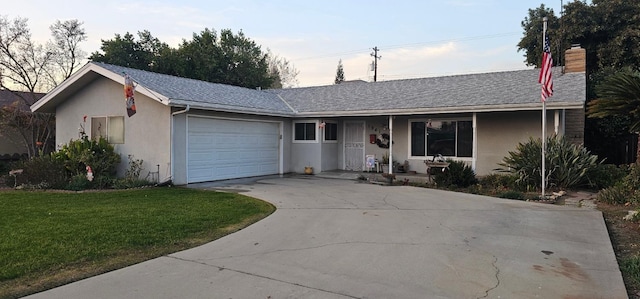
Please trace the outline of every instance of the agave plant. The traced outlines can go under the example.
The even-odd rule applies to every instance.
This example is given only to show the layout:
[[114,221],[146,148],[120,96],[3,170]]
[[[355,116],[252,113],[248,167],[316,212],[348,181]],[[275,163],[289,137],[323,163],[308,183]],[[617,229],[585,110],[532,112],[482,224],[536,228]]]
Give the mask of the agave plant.
[[[593,155],[582,146],[569,143],[564,137],[555,136],[547,137],[547,150],[545,156],[546,171],[545,178],[547,185],[565,189],[585,183],[586,179],[586,175],[589,170],[599,164],[597,156]],[[527,143],[519,143],[515,151],[510,151],[508,156],[503,158],[503,162],[499,164],[502,168],[499,170],[514,173],[517,177],[516,183],[528,190],[540,188],[542,180],[541,176],[542,172],[542,143],[540,138],[535,139],[532,136]]]

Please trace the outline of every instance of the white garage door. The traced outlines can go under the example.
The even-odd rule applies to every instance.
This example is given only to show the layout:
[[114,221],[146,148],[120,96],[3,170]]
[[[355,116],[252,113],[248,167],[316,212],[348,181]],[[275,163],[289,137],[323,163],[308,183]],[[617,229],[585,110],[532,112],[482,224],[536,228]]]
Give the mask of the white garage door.
[[279,158],[280,132],[279,123],[267,122],[188,117],[188,154],[187,158],[188,172],[188,183],[275,174],[279,173]]

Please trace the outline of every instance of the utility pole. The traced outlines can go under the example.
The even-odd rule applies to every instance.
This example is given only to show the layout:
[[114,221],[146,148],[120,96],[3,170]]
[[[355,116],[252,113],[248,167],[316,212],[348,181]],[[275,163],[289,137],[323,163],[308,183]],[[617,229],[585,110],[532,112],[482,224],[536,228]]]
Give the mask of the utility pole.
[[373,50],[374,52],[370,54],[373,58],[374,57],[373,67],[374,73],[374,82],[377,82],[377,60],[382,58],[379,56],[377,54],[379,50],[377,47],[374,47]]

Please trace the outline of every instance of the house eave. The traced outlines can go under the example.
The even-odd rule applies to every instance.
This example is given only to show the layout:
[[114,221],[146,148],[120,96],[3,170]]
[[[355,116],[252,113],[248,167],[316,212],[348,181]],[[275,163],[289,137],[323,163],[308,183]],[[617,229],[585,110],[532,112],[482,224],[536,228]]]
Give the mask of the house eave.
[[[84,85],[97,79],[99,75],[124,85],[124,74],[117,74],[90,62],[89,62],[63,82],[57,86],[30,107],[32,112],[55,112],[55,107],[67,98],[82,88]],[[162,95],[150,91],[146,88],[137,84],[136,92],[142,94],[163,104],[168,105],[169,99]],[[122,95],[124,98],[124,91]]]
[[214,104],[210,104],[198,102],[188,101],[180,101],[170,100],[170,106],[178,108],[186,108],[188,104],[192,110],[194,109],[206,111],[212,111],[228,113],[241,114],[257,115],[264,116],[283,117],[290,118],[296,116],[291,113],[287,113],[276,111],[267,111],[259,109],[243,107],[237,107],[224,105]]
[[[517,111],[533,111],[542,109],[541,103],[532,103],[530,104],[512,104],[490,105],[469,106],[457,107],[444,107],[422,108],[394,109],[361,110],[343,111],[332,111],[310,112],[300,112],[295,114],[296,117],[342,117],[365,116],[411,115],[424,114],[450,114],[461,113],[484,112]],[[584,109],[584,103],[582,102],[547,102],[547,109]]]

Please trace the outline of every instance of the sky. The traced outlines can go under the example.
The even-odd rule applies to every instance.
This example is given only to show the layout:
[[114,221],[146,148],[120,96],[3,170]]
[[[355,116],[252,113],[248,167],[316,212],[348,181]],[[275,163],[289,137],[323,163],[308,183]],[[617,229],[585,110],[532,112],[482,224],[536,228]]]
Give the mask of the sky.
[[16,1],[2,0],[0,14],[12,19],[18,17],[26,18],[34,40],[43,43],[51,38],[49,26],[57,20],[77,19],[83,23],[88,39],[79,46],[89,54],[100,50],[101,40],[110,40],[117,34],[147,30],[155,37],[175,48],[184,39],[190,40],[194,32],[198,33],[205,29],[230,29],[234,32],[241,31],[265,50],[270,49],[273,53],[290,61],[299,72],[297,77],[300,87],[333,84],[339,60],[342,60],[346,80],[359,80],[372,81],[374,73],[371,69],[373,47],[379,48],[377,81],[526,69],[524,51],[517,52],[517,44],[523,36],[521,23],[528,14],[528,9],[537,8],[543,3],[559,15],[562,0],[551,1],[531,0],[397,0],[393,1],[361,0],[324,1],[290,0],[175,1],[149,0],[53,1],[26,0]]

